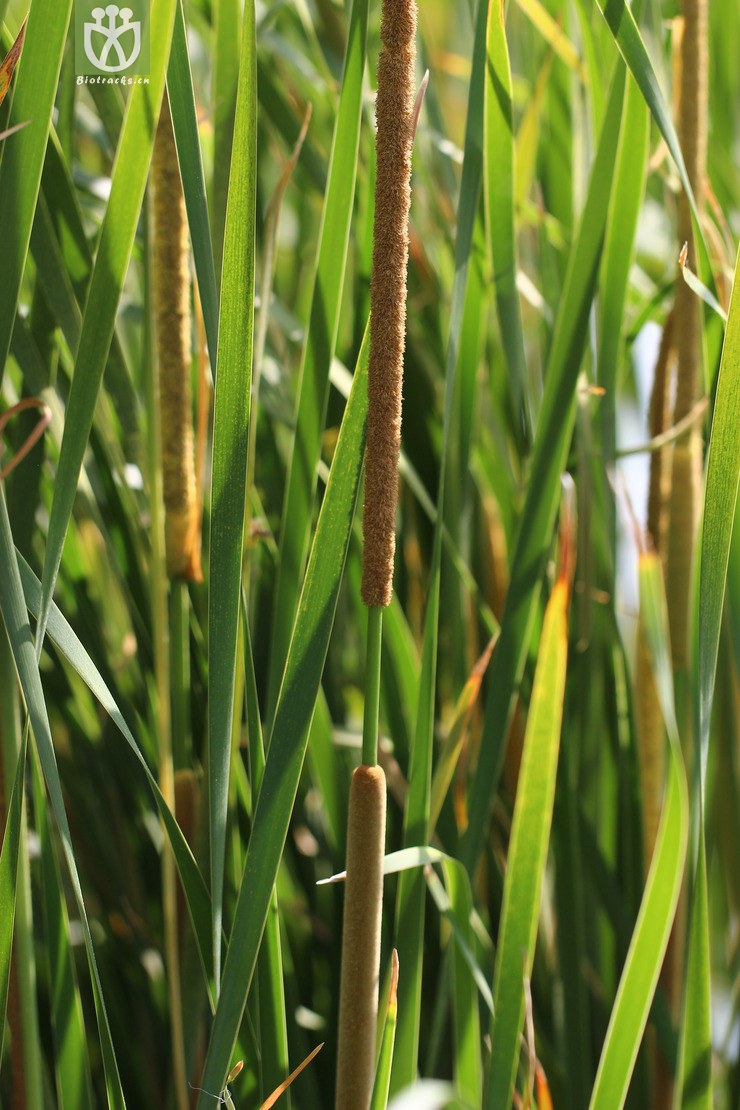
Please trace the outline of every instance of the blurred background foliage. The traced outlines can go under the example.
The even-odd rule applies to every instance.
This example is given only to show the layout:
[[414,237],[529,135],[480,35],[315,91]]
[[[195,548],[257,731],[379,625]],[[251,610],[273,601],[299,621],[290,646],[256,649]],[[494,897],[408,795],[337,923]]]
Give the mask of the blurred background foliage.
[[[505,21],[512,74],[519,296],[526,356],[523,382],[513,381],[499,330],[482,192],[464,214],[459,209],[463,159],[480,162],[483,147],[465,136],[476,35],[474,4],[424,0],[419,12],[419,74],[431,72],[414,151],[401,485],[395,591],[384,640],[383,758],[390,784],[388,852],[402,846],[403,809],[418,702],[425,607],[430,575],[445,413],[450,417],[433,753],[454,752],[451,775],[442,792],[434,843],[459,858],[490,690],[482,658],[501,621],[530,473],[548,360],[618,55],[612,34],[591,0],[510,0]],[[605,395],[599,356],[605,306],[597,287],[586,305],[575,423],[567,464],[578,490],[577,566],[570,620],[570,650],[554,820],[531,984],[532,1018],[539,1059],[555,1106],[586,1106],[644,885],[632,677],[637,626],[637,546],[629,508],[644,523],[649,455],[647,410],[658,344],[677,278],[676,200],[680,179],[654,122],[646,172],[622,311],[617,305],[614,388]],[[333,0],[256,3],[258,95],[256,240],[258,318],[266,321],[264,352],[255,373],[254,467],[243,565],[257,692],[266,728],[274,710],[274,606],[303,342],[308,321],[350,8]],[[173,1096],[170,1016],[163,950],[162,828],[143,774],[78,673],[47,637],[39,667],[123,1087],[130,1107],[164,1106]],[[144,201],[53,597],[105,681],[153,772],[159,764],[152,531],[151,292],[148,203]],[[25,396],[42,396],[52,411],[48,432],[4,482],[15,546],[40,578],[61,439],[91,263],[106,210],[125,101],[120,88],[76,84],[72,31],[63,52],[50,139],[1,394],[3,409]],[[295,1106],[329,1106],[333,1084],[341,886],[315,884],[343,868],[346,785],[359,756],[366,619],[359,598],[360,520],[352,536],[304,767],[277,882],[288,1054],[292,1067],[320,1040],[327,1045],[292,1088]],[[15,924],[30,931],[40,1058],[36,1095],[23,1099],[10,1061],[18,1041],[7,1035],[0,1074],[3,1106],[98,1105],[105,1098],[91,987],[67,873],[49,850],[45,797],[32,756],[27,786],[28,836],[20,856],[29,876],[29,905]],[[735,527],[713,712],[705,811],[710,925],[714,1104],[728,1110],[740,1100],[740,805],[740,545]],[[204,582],[173,588],[169,621],[182,621],[172,660],[174,767],[182,806],[177,815],[204,874],[208,874],[207,750],[209,461],[205,451]],[[727,311],[740,226],[740,7],[713,2],[710,13],[709,186],[703,205],[712,274],[701,275]],[[216,272],[220,274],[241,23],[239,2],[188,0],[184,10]],[[321,500],[368,314],[373,202],[373,85],[379,38],[379,5],[372,3],[350,238],[311,527]],[[545,599],[537,601],[499,783],[474,868],[473,955],[490,985],[521,745]],[[419,1074],[455,1080],[460,1068],[451,1001],[453,932],[430,900],[425,919]],[[247,711],[237,701],[226,855],[225,920],[228,936],[252,821]],[[181,906],[182,987],[188,1079],[197,1085],[208,1033],[207,1002],[193,939]],[[52,1018],[58,989],[80,994],[84,1034],[73,1051],[90,1091],[81,1101],[58,1103],[64,1054]],[[665,98],[672,103],[676,2],[645,0],[638,22]],[[238,1107],[257,1106],[268,1094],[253,990],[235,1052],[246,1066],[231,1090]],[[461,217],[473,222],[454,397],[444,398]],[[705,397],[715,390],[722,335],[721,319],[705,307]],[[3,637],[3,734],[18,734],[20,715],[13,668]],[[73,960],[62,988],[47,957],[60,912]],[[627,1105],[651,1106],[649,1052],[642,1050]],[[394,942],[395,875],[386,880],[383,970]],[[19,449],[37,418],[31,412],[6,427],[5,456]],[[208,374],[202,322],[193,338],[193,388]],[[26,10],[23,2],[0,3],[10,45]],[[279,186],[310,105],[308,130],[282,194]],[[6,742],[5,792],[8,799],[15,766]],[[0,108],[0,131],[8,124],[11,96]]]

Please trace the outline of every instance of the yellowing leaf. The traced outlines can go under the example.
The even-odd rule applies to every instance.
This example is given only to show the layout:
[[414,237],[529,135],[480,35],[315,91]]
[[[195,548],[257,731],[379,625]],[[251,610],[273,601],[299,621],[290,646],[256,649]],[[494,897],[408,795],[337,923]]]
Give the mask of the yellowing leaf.
[[324,1046],[321,1042],[306,1058],[274,1092],[268,1098],[262,1105],[260,1110],[269,1110],[274,1106],[281,1094],[283,1094],[291,1084]]

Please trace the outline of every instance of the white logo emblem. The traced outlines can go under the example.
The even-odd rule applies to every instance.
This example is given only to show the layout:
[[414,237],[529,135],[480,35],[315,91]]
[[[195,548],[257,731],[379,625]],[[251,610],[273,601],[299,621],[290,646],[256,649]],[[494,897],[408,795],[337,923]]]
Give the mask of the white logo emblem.
[[[132,20],[133,10],[127,7],[120,8],[115,4],[109,4],[105,9],[98,7],[94,8],[91,13],[94,22],[84,22],[84,50],[90,62],[99,69],[106,72],[116,73],[126,69],[132,65],[139,55],[141,47],[141,21]],[[130,50],[127,54],[121,40],[131,32]]]

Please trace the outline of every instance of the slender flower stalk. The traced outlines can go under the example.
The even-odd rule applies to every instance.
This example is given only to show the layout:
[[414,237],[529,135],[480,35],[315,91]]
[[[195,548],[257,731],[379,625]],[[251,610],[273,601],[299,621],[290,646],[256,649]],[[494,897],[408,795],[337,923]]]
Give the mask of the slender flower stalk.
[[371,304],[367,438],[366,442],[362,598],[368,609],[367,673],[362,763],[353,773],[348,810],[347,866],[342,952],[336,1094],[336,1110],[369,1110],[373,1089],[377,1017],[385,837],[386,777],[377,763],[382,627],[382,612],[392,598],[401,424],[402,382],[406,316],[406,278],[409,245],[408,230],[412,149],[418,111],[414,88],[416,9],[415,0],[383,0],[376,114],[377,166]]

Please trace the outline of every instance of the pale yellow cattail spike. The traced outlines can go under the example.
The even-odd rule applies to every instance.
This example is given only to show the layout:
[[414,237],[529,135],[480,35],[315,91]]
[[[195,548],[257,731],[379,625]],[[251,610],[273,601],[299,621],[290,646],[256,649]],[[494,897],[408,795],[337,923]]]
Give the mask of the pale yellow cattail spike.
[[163,483],[167,570],[170,578],[202,579],[200,557],[200,515],[195,476],[190,376],[191,366],[191,328],[189,250],[187,219],[168,100],[165,93],[154,145],[152,165],[153,202],[153,259],[157,354],[159,364]]

